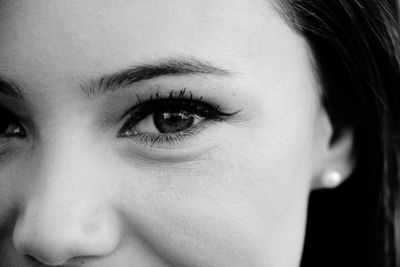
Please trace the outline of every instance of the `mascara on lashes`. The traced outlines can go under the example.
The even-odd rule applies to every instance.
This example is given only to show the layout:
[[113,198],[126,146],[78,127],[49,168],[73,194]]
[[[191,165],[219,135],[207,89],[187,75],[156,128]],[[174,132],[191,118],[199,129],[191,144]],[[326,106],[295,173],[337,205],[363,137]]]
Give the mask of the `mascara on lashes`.
[[[157,143],[171,143],[179,141],[183,141],[186,137],[193,136],[197,134],[207,126],[206,122],[215,121],[223,121],[227,117],[233,116],[239,112],[228,113],[221,111],[220,106],[216,107],[205,102],[202,97],[197,98],[190,92],[185,89],[183,89],[177,92],[172,90],[167,97],[162,97],[160,93],[152,94],[147,101],[143,101],[137,96],[139,104],[128,110],[123,116],[123,118],[128,117],[127,121],[122,127],[119,133],[119,137],[139,137],[139,141],[152,144],[153,145]],[[193,125],[185,130],[173,133],[138,133],[133,130],[138,123],[145,118],[150,115],[161,111],[165,111],[174,113],[179,112],[184,112],[202,119],[200,123]]]

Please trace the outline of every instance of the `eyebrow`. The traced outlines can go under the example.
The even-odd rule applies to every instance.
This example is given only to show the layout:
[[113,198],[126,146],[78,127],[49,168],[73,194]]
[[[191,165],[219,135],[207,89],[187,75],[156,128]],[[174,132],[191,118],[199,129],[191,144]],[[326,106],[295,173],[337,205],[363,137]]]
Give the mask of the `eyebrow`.
[[92,80],[87,85],[81,85],[81,89],[90,97],[114,91],[119,88],[123,88],[139,82],[163,76],[175,76],[195,74],[203,74],[221,76],[229,76],[233,73],[229,71],[213,65],[209,63],[194,59],[170,59],[151,64],[136,65],[124,70],[115,73],[103,75],[100,79]]
[[12,80],[3,78],[0,75],[0,94],[6,95],[16,99],[20,101],[23,100],[23,95],[22,91],[18,85],[13,81]]

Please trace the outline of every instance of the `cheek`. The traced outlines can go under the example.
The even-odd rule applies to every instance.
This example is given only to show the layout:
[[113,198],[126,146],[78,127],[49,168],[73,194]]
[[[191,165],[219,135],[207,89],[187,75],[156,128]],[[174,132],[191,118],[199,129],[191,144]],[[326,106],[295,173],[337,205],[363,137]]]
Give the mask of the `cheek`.
[[[126,206],[132,228],[139,229],[148,243],[177,265],[210,266],[294,266],[300,256],[303,238],[305,214],[308,194],[309,154],[308,132],[299,127],[302,122],[280,123],[257,123],[227,130],[219,146],[203,157],[195,161],[162,166],[157,170],[142,169],[141,189],[136,186],[125,187]],[[295,129],[297,134],[293,135]]]

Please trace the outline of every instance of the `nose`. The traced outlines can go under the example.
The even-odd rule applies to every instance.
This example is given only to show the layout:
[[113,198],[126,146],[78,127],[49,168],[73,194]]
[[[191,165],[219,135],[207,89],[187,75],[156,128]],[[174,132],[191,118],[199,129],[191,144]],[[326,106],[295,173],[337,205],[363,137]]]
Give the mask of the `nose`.
[[78,218],[69,212],[62,211],[52,213],[43,208],[42,210],[30,211],[21,216],[16,225],[14,231],[13,240],[16,250],[23,255],[28,256],[43,264],[50,266],[57,266],[71,263],[77,261],[88,259],[101,258],[110,254],[115,250],[119,243],[119,234],[115,225],[107,218],[98,215],[96,219],[83,216]]
[[37,177],[29,177],[32,181],[29,192],[25,194],[14,229],[13,236],[14,246],[18,253],[34,259],[44,265],[55,266],[69,264],[78,261],[83,261],[103,258],[113,253],[120,243],[121,237],[120,227],[117,213],[111,207],[104,192],[100,190],[103,178],[86,169],[92,164],[83,158],[66,160],[64,157],[64,161],[47,162],[46,167],[41,167]]

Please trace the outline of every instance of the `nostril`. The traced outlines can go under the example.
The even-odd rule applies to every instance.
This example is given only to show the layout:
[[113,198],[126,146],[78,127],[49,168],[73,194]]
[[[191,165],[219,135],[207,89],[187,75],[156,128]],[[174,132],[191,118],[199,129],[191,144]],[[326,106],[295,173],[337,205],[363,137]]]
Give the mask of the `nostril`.
[[24,256],[26,260],[27,260],[30,265],[40,267],[38,266],[42,267],[44,263],[47,266],[61,266],[62,264],[63,263],[59,264],[52,265],[54,264],[44,262],[41,260],[33,256],[29,255],[26,255]]
[[52,245],[46,244],[38,238],[33,238],[21,235],[22,234],[14,234],[14,246],[17,252],[21,255],[31,263],[40,266],[46,265],[47,266],[57,266],[61,265],[65,263],[65,259],[63,259],[62,254],[53,249],[52,250]]
[[61,266],[67,263],[65,261],[54,259],[56,258],[46,257],[47,258],[41,257],[44,255],[39,255],[39,253],[29,252],[24,253],[26,254],[22,254],[26,261],[31,265],[28,266]]

